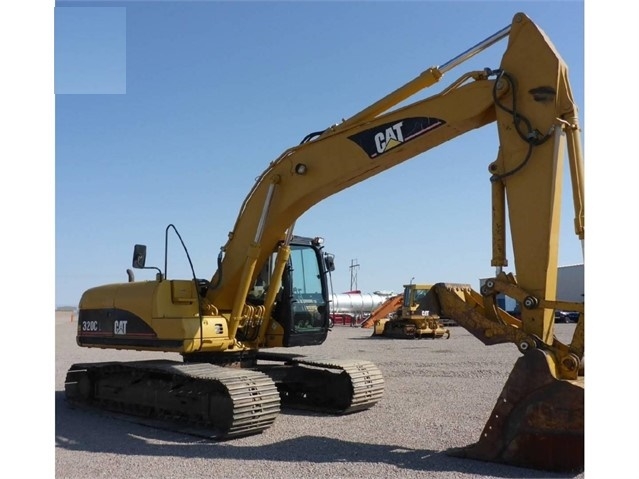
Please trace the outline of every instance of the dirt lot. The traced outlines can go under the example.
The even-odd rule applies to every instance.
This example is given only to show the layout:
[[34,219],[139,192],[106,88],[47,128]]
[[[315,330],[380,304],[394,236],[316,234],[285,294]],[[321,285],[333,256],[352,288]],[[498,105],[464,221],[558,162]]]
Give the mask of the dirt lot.
[[[368,359],[376,363],[385,376],[385,393],[381,401],[369,410],[349,416],[335,417],[283,410],[272,427],[260,435],[219,443],[161,430],[69,408],[64,399],[64,381],[66,370],[74,362],[156,358],[179,359],[178,355],[80,349],[75,343],[75,322],[65,313],[56,315],[55,442],[55,475],[60,478],[195,478],[204,477],[255,478],[507,478],[583,477],[583,474],[561,475],[449,457],[444,452],[447,448],[467,445],[477,440],[512,367],[519,354],[513,345],[485,346],[460,327],[455,327],[449,340],[400,340],[372,338],[370,330],[336,326],[323,346],[298,348],[294,352],[327,357]],[[563,340],[570,338],[574,324],[559,324],[556,333]]]

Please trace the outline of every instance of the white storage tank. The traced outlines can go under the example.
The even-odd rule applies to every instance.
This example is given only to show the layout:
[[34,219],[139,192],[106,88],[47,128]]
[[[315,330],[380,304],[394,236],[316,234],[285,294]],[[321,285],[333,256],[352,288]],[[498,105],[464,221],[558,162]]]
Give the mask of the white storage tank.
[[345,314],[360,315],[369,314],[386,300],[388,296],[384,296],[376,294],[367,294],[359,292],[354,292],[352,293],[332,294],[330,306],[331,313],[339,314],[340,313]]

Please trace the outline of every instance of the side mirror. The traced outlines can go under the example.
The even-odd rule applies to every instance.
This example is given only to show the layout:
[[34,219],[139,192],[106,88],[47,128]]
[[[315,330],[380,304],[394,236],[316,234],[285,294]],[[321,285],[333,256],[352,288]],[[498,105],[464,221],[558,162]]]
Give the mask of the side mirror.
[[332,254],[326,253],[324,257],[325,264],[327,271],[332,272],[335,270],[334,255]]
[[146,245],[135,244],[133,256],[132,265],[133,268],[142,269],[145,267],[146,255]]

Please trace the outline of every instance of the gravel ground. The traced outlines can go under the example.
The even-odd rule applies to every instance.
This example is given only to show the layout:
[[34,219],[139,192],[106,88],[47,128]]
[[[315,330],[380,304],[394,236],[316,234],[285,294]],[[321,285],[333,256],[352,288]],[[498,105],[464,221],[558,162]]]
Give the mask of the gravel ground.
[[[448,448],[467,445],[477,440],[513,365],[519,354],[514,345],[485,346],[462,328],[455,327],[449,340],[400,340],[371,337],[371,330],[336,326],[323,345],[284,350],[312,355],[372,360],[382,371],[385,378],[385,396],[372,409],[352,415],[336,417],[289,411],[283,411],[270,429],[259,435],[220,443],[151,428],[85,411],[70,409],[64,400],[64,382],[66,371],[74,362],[159,358],[180,360],[178,355],[79,348],[75,343],[75,323],[68,316],[56,315],[55,476],[61,478],[181,478],[224,477],[237,479],[298,478],[523,478],[584,477],[584,473],[564,475],[450,457],[443,452]],[[556,336],[565,341],[570,337],[575,325],[559,324]]]

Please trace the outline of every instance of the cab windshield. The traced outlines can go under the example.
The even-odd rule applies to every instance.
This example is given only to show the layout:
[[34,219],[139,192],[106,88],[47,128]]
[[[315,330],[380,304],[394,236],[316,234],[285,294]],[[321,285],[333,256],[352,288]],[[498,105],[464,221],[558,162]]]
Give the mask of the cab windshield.
[[293,326],[296,331],[322,328],[325,320],[326,301],[323,295],[322,278],[316,251],[312,247],[300,246],[292,246],[290,258],[292,277],[292,302]]

